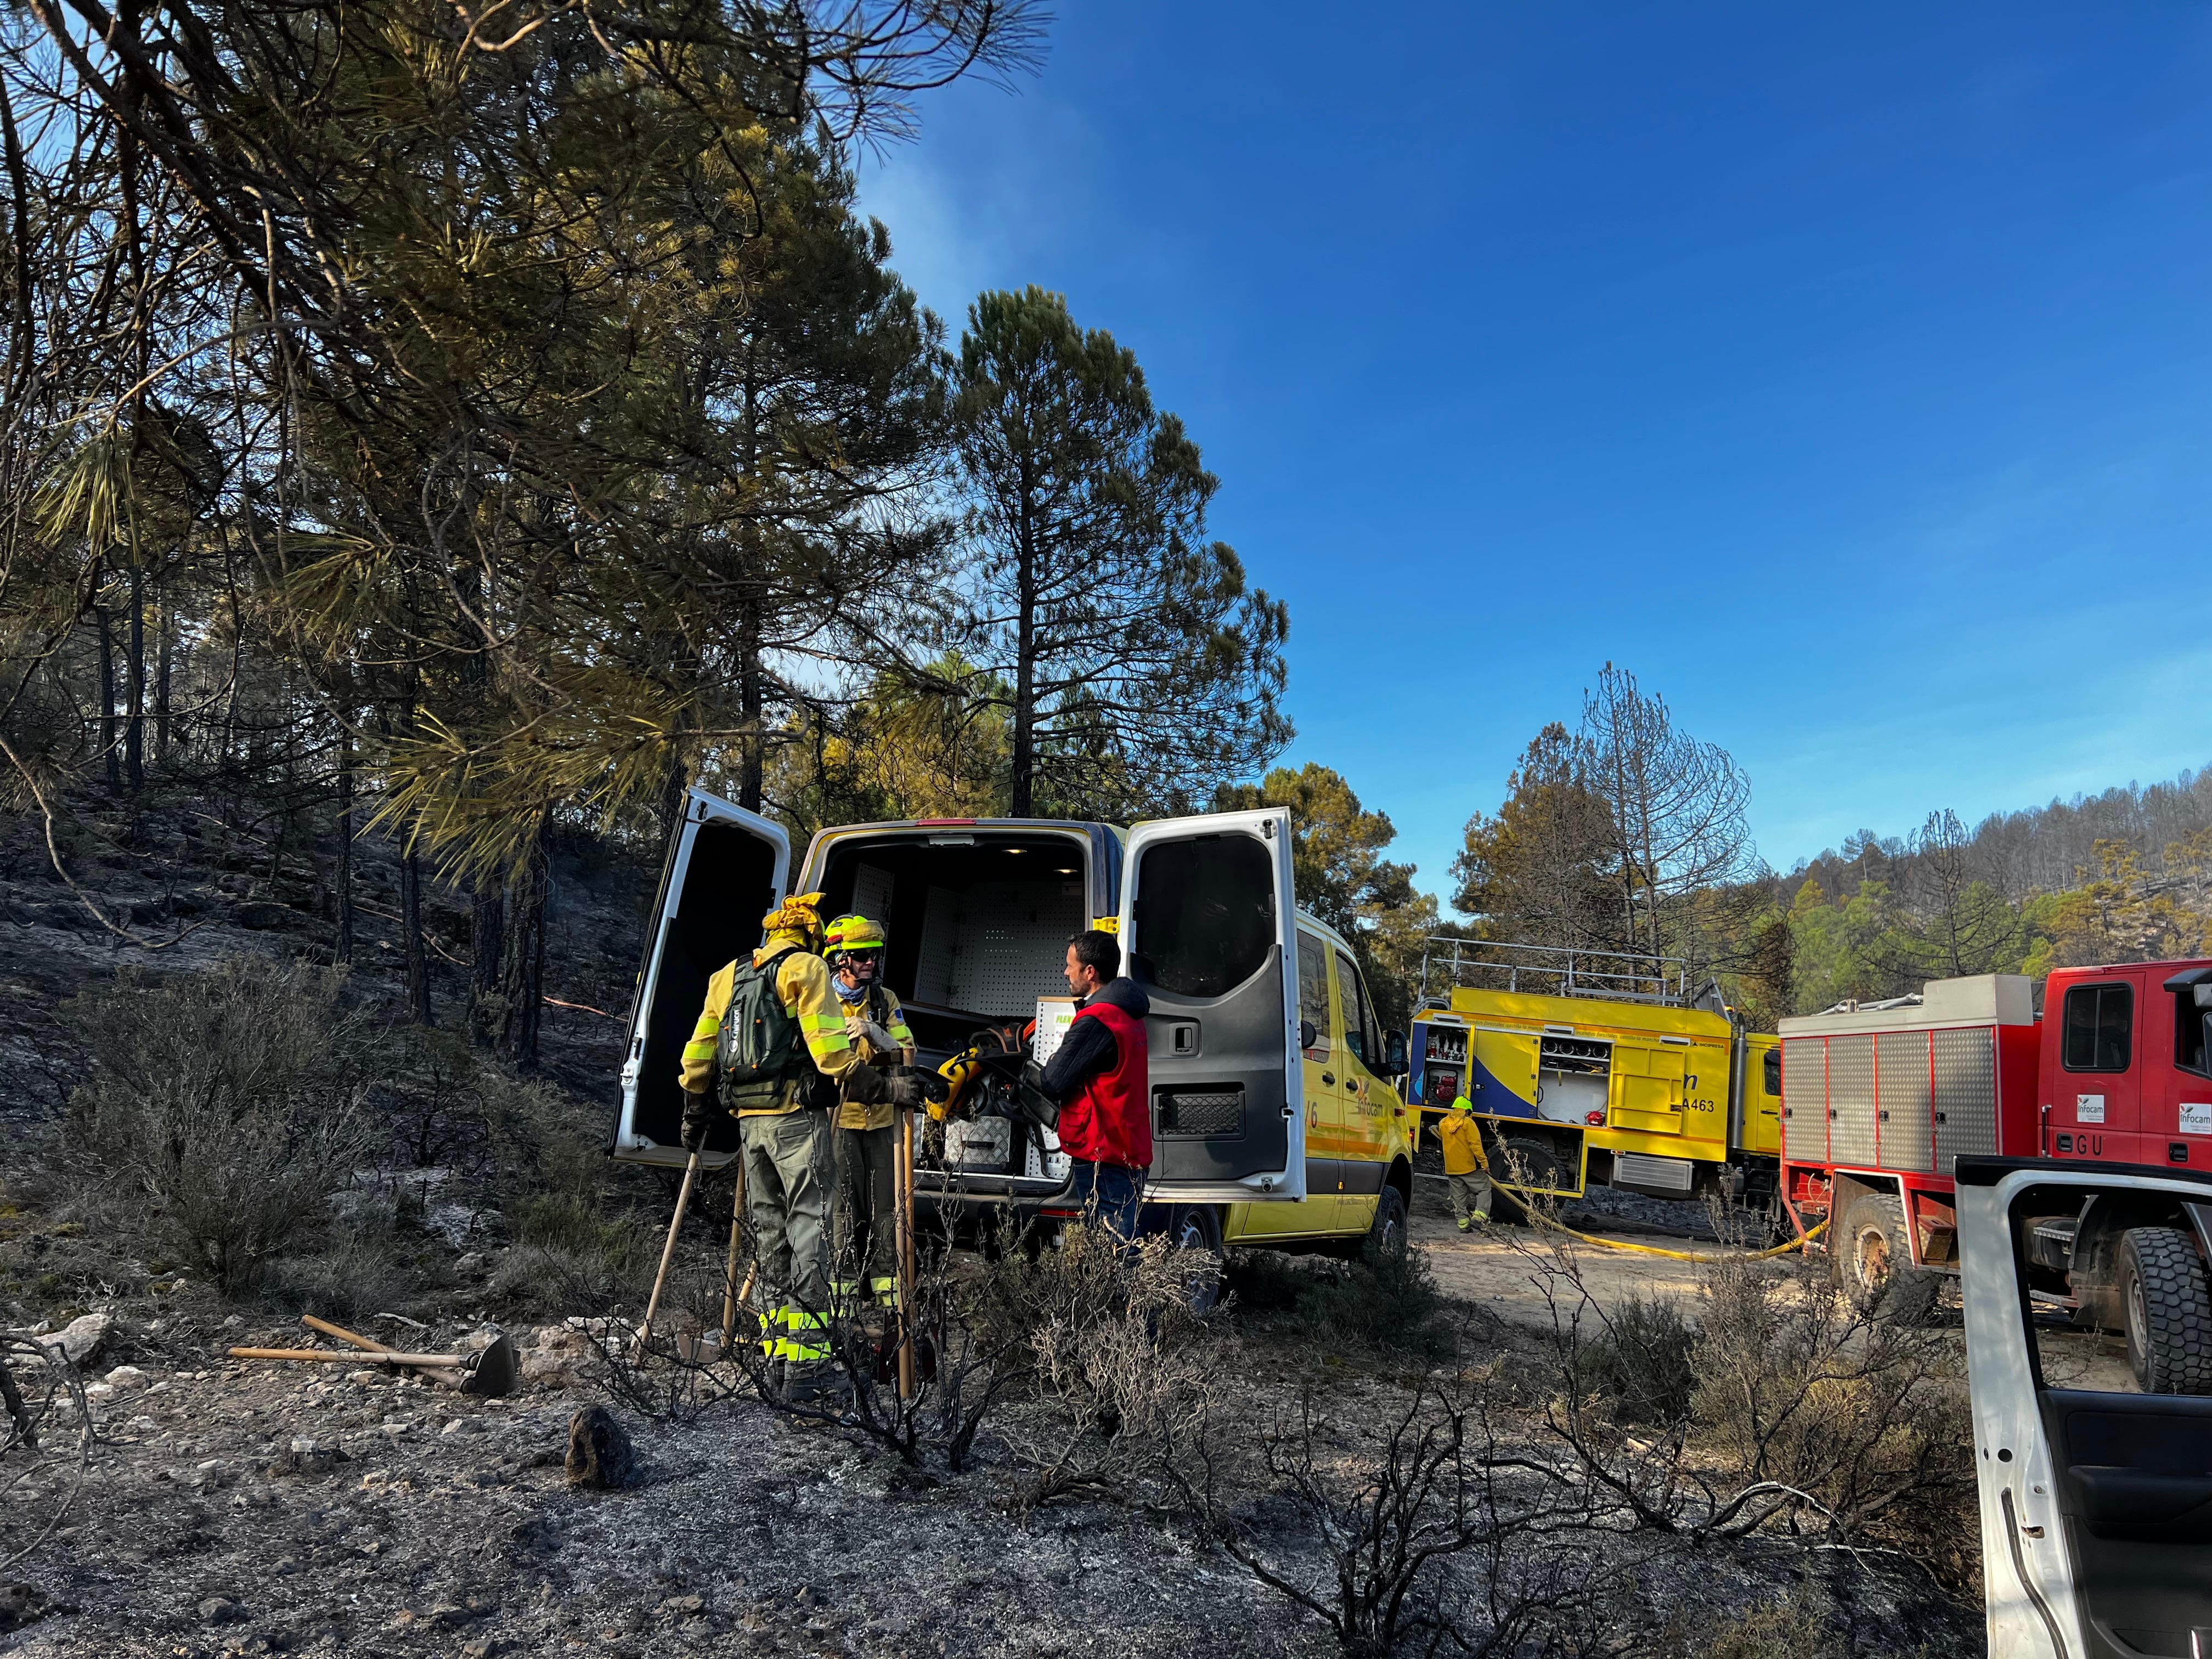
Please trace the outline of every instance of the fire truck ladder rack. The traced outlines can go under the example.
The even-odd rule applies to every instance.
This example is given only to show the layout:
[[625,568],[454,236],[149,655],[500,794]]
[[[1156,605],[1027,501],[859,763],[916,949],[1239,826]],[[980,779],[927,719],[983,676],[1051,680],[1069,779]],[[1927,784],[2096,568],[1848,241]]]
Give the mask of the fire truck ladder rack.
[[1517,991],[1646,1002],[1669,1006],[1690,1006],[1686,958],[1507,942],[1432,937],[1425,941],[1419,997],[1421,1007],[1445,1006],[1453,988],[1480,987]]

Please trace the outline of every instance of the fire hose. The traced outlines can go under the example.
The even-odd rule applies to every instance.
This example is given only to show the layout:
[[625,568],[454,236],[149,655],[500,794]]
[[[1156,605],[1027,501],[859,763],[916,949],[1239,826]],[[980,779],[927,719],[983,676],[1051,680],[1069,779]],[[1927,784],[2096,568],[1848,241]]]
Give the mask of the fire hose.
[[1606,1238],[1567,1227],[1555,1220],[1544,1217],[1524,1204],[1522,1208],[1532,1224],[1541,1230],[1563,1233],[1576,1239],[1606,1249],[1646,1255],[1692,1262],[1715,1262],[1771,1259],[1800,1249],[1825,1230],[1827,1222],[1822,1221],[1801,1236],[1778,1246],[1759,1251],[1720,1253],[1681,1251]]

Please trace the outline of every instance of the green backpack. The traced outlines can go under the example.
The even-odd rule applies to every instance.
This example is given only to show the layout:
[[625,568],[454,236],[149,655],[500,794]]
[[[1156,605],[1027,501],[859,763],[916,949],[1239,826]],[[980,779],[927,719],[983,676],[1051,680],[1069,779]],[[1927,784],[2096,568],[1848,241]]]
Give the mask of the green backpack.
[[721,1103],[730,1110],[754,1109],[775,1104],[775,1097],[787,1079],[797,1073],[800,1046],[799,1025],[777,994],[776,980],[781,963],[799,947],[784,950],[758,964],[741,966],[734,978],[730,1002],[722,1018],[718,1038],[716,1064]]

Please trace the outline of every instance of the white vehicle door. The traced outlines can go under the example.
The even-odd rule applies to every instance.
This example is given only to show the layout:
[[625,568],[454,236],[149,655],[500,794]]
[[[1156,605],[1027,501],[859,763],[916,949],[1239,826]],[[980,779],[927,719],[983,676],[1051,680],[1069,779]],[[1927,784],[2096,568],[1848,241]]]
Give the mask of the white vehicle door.
[[1158,821],[1139,825],[1128,836],[1119,930],[1127,971],[1152,1001],[1147,1024],[1154,1156],[1149,1190],[1155,1197],[1203,1203],[1300,1199],[1305,1195],[1304,1106],[1289,814],[1274,809]]
[[1990,1659],[2139,1659],[2139,1656],[2212,1656],[2212,1290],[2208,1290],[2208,1221],[2212,1221],[2212,1176],[2035,1160],[1960,1158],[1957,1197]]
[[[706,987],[712,974],[760,944],[763,918],[781,902],[788,872],[791,843],[781,825],[695,788],[686,797],[684,814],[672,839],[630,1018],[621,1074],[621,1109],[611,1153],[626,1161],[680,1165],[687,1158],[679,1143],[682,1111],[681,1057],[703,1006]],[[726,1162],[737,1148],[735,1124],[716,1124],[702,1161],[714,1168]]]

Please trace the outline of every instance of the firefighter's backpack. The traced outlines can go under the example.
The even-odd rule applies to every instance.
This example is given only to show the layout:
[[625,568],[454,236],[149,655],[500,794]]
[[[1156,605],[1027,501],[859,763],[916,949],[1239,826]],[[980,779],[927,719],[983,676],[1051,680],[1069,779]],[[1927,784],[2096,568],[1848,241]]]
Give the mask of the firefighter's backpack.
[[721,1103],[731,1111],[775,1106],[778,1091],[798,1073],[801,1036],[798,1021],[782,1004],[775,985],[781,965],[797,949],[794,945],[757,964],[748,963],[738,969],[718,1037],[716,1066]]

